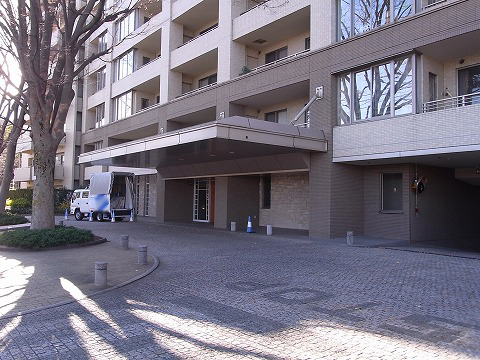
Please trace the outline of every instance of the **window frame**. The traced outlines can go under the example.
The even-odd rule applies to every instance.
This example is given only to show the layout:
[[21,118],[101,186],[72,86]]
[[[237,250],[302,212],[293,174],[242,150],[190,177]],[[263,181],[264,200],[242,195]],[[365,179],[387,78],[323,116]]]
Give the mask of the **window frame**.
[[[366,121],[372,121],[392,118],[402,116],[412,115],[417,113],[417,81],[420,77],[417,74],[417,58],[414,54],[410,54],[390,59],[392,60],[375,63],[367,67],[353,70],[349,72],[341,74],[337,77],[337,125],[343,126]],[[370,75],[369,79],[373,85],[373,69],[388,64],[390,73],[389,79],[390,87],[389,91],[390,101],[390,111],[388,115],[373,116],[373,101],[374,95],[372,86],[369,103],[370,103],[370,117],[356,119],[355,108],[355,104],[356,98],[355,93],[356,75],[367,70]],[[396,62],[404,61],[408,59],[411,61],[411,88],[412,86],[411,95],[411,112],[402,114],[399,110],[395,110],[395,75],[395,66]],[[341,115],[342,111],[342,78],[349,76],[350,80],[348,86],[349,106],[349,122],[342,123]]]
[[97,84],[96,88],[97,92],[103,90],[106,86],[106,66],[103,67],[97,71],[96,76]]
[[[217,73],[214,73],[214,74],[207,76],[198,80],[198,87],[199,89],[207,86],[212,85],[217,83]],[[207,84],[205,85],[201,85],[202,80],[203,81],[207,81]],[[215,81],[212,80],[214,79]]]
[[[273,123],[279,123],[279,114],[285,112],[285,116],[288,120],[288,115],[287,108],[283,108],[285,109],[281,109],[265,113],[264,116],[265,121]],[[275,117],[275,121],[273,121],[267,120],[267,116],[269,116],[270,115],[274,115]]]
[[[99,128],[105,125],[105,103],[104,103],[97,105],[95,108],[95,128]],[[100,110],[102,110],[103,115],[100,120],[99,117]]]
[[[132,74],[136,71],[136,48],[131,48],[118,57],[114,61],[114,82],[121,80]],[[131,63],[130,65],[129,58],[131,55]],[[125,63],[125,72],[123,66]]]
[[[118,121],[128,117],[134,114],[133,104],[134,102],[134,90],[130,90],[126,92],[121,94],[114,98],[113,99],[114,110],[113,113],[113,122]],[[125,112],[124,116],[120,117],[119,116],[119,109],[118,104],[121,98],[125,96],[127,99],[125,100],[128,100],[128,95],[130,95],[130,101],[129,99],[130,105],[130,113]]]
[[[386,16],[387,19],[385,23],[380,25],[375,26],[368,30],[360,32],[355,35],[355,2],[360,0],[347,0],[350,2],[349,21],[349,34],[346,38],[342,38],[342,2],[345,0],[337,0],[337,27],[336,25],[337,36],[336,37],[337,41],[343,41],[347,39],[367,33],[383,26],[391,24],[409,17],[415,14],[419,11],[419,7],[416,0],[412,0],[412,10],[410,14],[395,20],[395,0],[389,0],[389,8],[388,13]],[[371,24],[371,19],[369,19],[369,23]],[[379,0],[371,0],[377,2]]]
[[[288,46],[284,46],[275,50],[265,53],[265,65],[273,63],[282,59],[288,57]],[[267,61],[267,57],[270,55],[274,55],[274,60],[270,61]],[[285,50],[286,54],[285,56],[281,57],[279,57],[280,52],[282,51]]]

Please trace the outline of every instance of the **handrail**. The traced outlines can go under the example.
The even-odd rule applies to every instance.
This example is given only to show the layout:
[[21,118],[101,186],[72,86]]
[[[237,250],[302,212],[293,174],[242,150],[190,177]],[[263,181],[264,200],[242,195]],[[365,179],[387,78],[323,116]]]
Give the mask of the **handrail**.
[[458,107],[466,106],[474,104],[480,104],[480,92],[476,92],[474,93],[446,98],[438,100],[430,101],[423,103],[423,112],[429,112],[448,109]]
[[214,83],[206,85],[190,91],[184,93],[175,97],[175,99],[189,95],[200,91],[213,86],[217,84],[217,82],[214,82]]
[[270,1],[271,0],[266,0],[248,9],[240,14],[240,16],[256,8],[261,6]]
[[310,49],[307,49],[287,56],[269,63],[262,65],[261,65],[250,70],[250,72],[253,72],[278,63],[290,59],[294,58],[310,51]]
[[205,35],[206,34],[211,32],[217,29],[218,29],[218,25],[214,27],[192,38],[186,42],[180,45],[177,49],[182,47],[187,44]]

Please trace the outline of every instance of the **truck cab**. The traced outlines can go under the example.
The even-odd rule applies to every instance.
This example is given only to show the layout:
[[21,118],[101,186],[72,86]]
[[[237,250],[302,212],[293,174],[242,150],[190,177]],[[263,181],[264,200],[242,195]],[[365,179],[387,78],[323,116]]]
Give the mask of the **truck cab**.
[[74,215],[76,220],[81,221],[84,217],[88,217],[89,211],[89,197],[90,193],[89,189],[79,189],[74,191],[71,198],[70,209],[70,214]]

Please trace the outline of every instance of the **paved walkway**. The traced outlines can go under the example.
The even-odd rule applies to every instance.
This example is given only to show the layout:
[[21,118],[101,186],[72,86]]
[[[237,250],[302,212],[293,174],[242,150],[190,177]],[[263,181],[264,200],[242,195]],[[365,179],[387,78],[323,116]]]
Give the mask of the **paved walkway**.
[[446,252],[442,255],[374,246],[354,247],[335,241],[295,237],[237,233],[151,223],[91,223],[84,221],[73,225],[93,229],[96,234],[109,237],[117,245],[121,234],[129,234],[133,243],[148,245],[150,251],[160,259],[160,266],[149,275],[129,285],[71,304],[0,321],[0,359],[40,358],[81,359],[93,358],[110,359],[183,358],[206,359],[411,359],[479,359],[480,352],[480,260]]
[[0,251],[0,318],[10,317],[19,313],[26,313],[40,308],[49,307],[53,305],[79,299],[106,289],[95,287],[94,282],[94,265],[96,261],[104,261],[108,263],[107,276],[107,288],[115,287],[132,279],[148,271],[156,261],[150,256],[148,265],[138,265],[137,253],[136,249],[122,250],[119,245],[111,242],[96,245],[69,249],[39,251]]

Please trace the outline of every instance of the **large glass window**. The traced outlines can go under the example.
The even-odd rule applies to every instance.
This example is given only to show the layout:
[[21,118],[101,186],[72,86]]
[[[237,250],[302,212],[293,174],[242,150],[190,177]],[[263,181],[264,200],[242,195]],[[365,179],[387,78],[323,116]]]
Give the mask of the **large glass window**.
[[121,20],[116,23],[115,28],[115,40],[117,44],[120,42],[132,32],[135,30],[136,22],[136,17],[137,11],[132,11],[125,17]]
[[115,98],[114,99],[114,121],[122,119],[131,115],[133,114],[132,110],[133,105],[132,100],[133,96],[132,91],[123,94]]
[[131,50],[125,53],[121,56],[115,60],[115,80],[119,80],[133,73],[134,71],[134,66],[135,66],[134,62],[135,49],[131,49]]
[[265,121],[277,123],[287,123],[287,109],[281,109],[283,110],[279,110],[271,112],[265,113]]
[[201,79],[200,78],[198,82],[199,86],[197,87],[201,88],[209,85],[214,84],[217,82],[217,74],[212,74],[214,75],[211,75]]
[[351,36],[360,34],[386,24],[393,20],[398,20],[410,15],[414,12],[414,4],[413,0],[339,0],[338,37],[340,41]]
[[338,107],[340,124],[347,124],[355,121],[378,117],[394,116],[413,113],[413,62],[412,57],[404,58],[373,66],[369,68],[351,73],[345,74],[339,77],[339,105]]
[[268,64],[274,62],[283,58],[287,57],[288,53],[288,48],[286,47],[284,47],[265,54],[265,64]]

